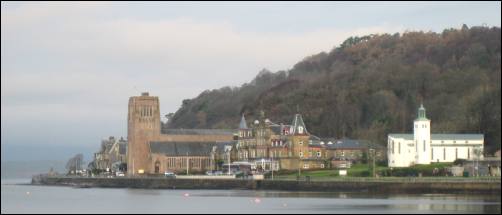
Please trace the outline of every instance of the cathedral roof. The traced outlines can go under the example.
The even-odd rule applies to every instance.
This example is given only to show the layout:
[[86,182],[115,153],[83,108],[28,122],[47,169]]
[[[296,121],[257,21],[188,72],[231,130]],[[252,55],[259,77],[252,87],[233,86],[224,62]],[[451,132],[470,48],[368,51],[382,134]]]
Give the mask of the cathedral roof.
[[232,145],[236,141],[222,142],[190,142],[168,141],[151,141],[150,144],[150,153],[163,154],[169,156],[187,156],[187,152],[189,156],[209,156],[213,149],[213,146],[217,146],[219,148],[223,147],[226,145]]
[[163,128],[162,130],[162,134],[181,135],[232,135],[235,133],[235,129],[169,129]]

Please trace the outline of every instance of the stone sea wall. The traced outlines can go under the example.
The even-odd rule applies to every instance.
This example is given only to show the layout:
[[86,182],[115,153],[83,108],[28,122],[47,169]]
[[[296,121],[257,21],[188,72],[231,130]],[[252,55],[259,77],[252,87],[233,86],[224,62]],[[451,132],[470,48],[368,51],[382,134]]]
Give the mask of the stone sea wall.
[[500,181],[481,181],[477,182],[467,181],[453,181],[440,183],[432,181],[368,181],[306,181],[284,180],[256,180],[234,179],[185,179],[163,178],[94,178],[62,177],[35,176],[31,184],[38,185],[71,186],[84,188],[91,187],[114,188],[131,188],[154,189],[240,189],[263,190],[304,191],[325,191],[329,192],[346,191],[354,191],[384,193],[491,193],[500,195],[501,192]]

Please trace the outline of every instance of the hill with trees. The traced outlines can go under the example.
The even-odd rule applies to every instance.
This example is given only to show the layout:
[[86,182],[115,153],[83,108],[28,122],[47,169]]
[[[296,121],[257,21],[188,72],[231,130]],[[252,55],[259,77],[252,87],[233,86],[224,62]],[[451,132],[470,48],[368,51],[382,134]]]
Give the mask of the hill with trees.
[[500,148],[501,112],[501,34],[500,27],[468,27],[464,25],[461,29],[446,29],[442,33],[428,32],[411,32],[351,37],[328,53],[323,52],[306,58],[289,70],[273,72],[264,69],[250,82],[238,87],[224,87],[219,89],[203,91],[197,98],[183,100],[181,108],[171,115],[167,126],[173,128],[236,128],[243,113],[249,121],[257,118],[261,109],[274,122],[290,123],[298,109],[301,113],[310,133],[323,137],[370,139],[386,146],[387,133],[412,133],[412,122],[421,102],[426,108],[428,117],[431,121],[432,133],[485,133],[485,151],[492,153]]

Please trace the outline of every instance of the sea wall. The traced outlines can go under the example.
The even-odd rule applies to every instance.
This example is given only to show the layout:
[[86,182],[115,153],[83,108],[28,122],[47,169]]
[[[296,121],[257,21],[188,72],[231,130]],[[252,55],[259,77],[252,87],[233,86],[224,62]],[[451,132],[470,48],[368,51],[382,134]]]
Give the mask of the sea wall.
[[234,179],[185,179],[163,178],[94,178],[72,177],[58,177],[38,176],[33,178],[32,184],[37,185],[49,185],[64,186],[87,187],[120,188],[164,189],[240,189],[263,190],[305,191],[326,191],[330,192],[345,191],[356,191],[382,193],[491,193],[500,195],[501,192],[500,181],[481,181],[477,182],[467,181],[453,181],[440,183],[431,181],[370,181],[301,181],[289,180],[256,180]]

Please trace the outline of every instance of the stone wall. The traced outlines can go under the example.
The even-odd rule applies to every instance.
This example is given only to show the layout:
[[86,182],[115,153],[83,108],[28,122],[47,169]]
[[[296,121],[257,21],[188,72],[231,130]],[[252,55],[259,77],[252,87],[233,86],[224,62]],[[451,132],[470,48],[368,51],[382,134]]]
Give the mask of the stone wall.
[[159,189],[243,189],[266,190],[305,191],[324,191],[331,192],[346,191],[353,191],[380,193],[487,193],[500,195],[501,192],[500,181],[482,181],[478,182],[466,181],[457,181],[443,182],[439,183],[435,181],[418,181],[414,182],[406,181],[352,181],[348,180],[344,181],[304,181],[282,180],[256,180],[234,179],[188,179],[154,178],[81,178],[36,176],[32,179],[32,184],[43,185],[61,185],[81,187],[105,187],[128,188]]

